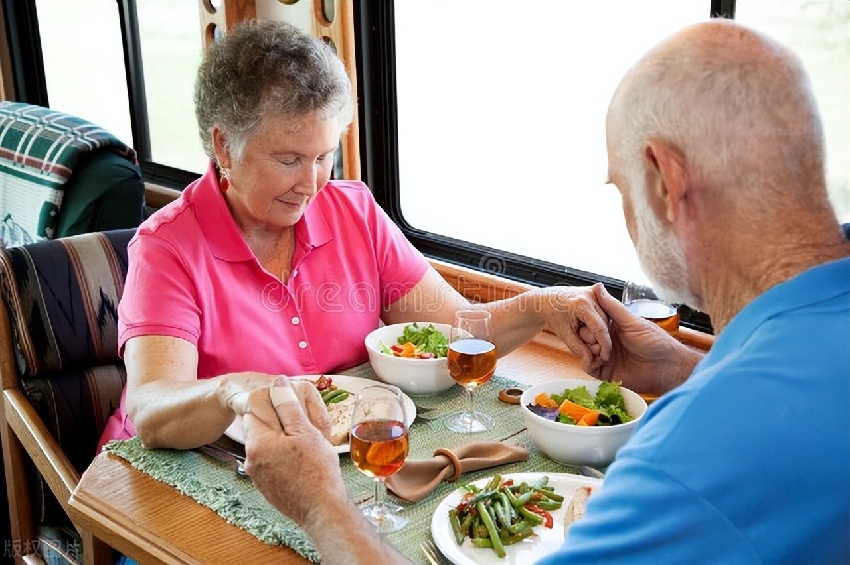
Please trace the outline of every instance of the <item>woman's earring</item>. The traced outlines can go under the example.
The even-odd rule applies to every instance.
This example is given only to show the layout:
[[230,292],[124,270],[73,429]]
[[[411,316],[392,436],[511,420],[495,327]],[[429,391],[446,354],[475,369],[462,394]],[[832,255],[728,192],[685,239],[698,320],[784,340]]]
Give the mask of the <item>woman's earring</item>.
[[226,193],[229,188],[230,184],[230,173],[228,168],[222,168],[220,171],[220,189],[222,193]]

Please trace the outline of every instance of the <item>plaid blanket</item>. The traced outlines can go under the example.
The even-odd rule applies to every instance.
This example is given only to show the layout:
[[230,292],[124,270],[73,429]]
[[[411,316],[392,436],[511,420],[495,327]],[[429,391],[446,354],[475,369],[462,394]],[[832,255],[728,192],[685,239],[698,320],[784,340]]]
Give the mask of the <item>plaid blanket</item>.
[[58,222],[64,192],[63,187],[81,160],[96,151],[112,150],[136,164],[136,152],[104,129],[80,118],[39,106],[0,100],[0,245],[6,247],[16,246],[53,238]]

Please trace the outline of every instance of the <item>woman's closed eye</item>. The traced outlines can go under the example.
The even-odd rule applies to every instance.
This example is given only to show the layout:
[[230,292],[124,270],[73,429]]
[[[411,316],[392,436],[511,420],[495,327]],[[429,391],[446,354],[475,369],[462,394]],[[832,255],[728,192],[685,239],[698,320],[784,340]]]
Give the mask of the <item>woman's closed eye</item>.
[[[302,161],[303,157],[299,156],[293,157],[284,157],[278,158],[278,162],[282,165],[288,167],[295,167],[300,165]],[[320,163],[333,158],[335,151],[330,151],[330,152],[320,155],[315,158],[315,162]]]

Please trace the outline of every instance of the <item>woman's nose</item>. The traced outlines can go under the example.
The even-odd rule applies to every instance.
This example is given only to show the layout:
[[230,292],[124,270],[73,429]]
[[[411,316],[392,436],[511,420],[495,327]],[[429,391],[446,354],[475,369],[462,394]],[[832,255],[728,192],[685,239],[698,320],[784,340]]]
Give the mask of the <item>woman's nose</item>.
[[310,196],[312,196],[317,190],[317,184],[319,176],[319,168],[316,164],[308,165],[302,167],[301,175],[296,186],[297,192]]

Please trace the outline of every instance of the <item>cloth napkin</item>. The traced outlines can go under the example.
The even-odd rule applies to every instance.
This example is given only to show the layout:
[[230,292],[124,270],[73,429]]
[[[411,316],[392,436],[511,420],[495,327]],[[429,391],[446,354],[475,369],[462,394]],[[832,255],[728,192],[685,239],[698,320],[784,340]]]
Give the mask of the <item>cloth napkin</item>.
[[479,470],[508,463],[527,460],[530,454],[524,447],[496,442],[481,442],[464,443],[453,451],[443,448],[436,450],[432,458],[421,460],[408,460],[399,471],[388,478],[386,482],[387,487],[400,498],[413,502],[421,500],[434,490],[441,481],[446,480],[451,482],[457,480],[463,472]]

